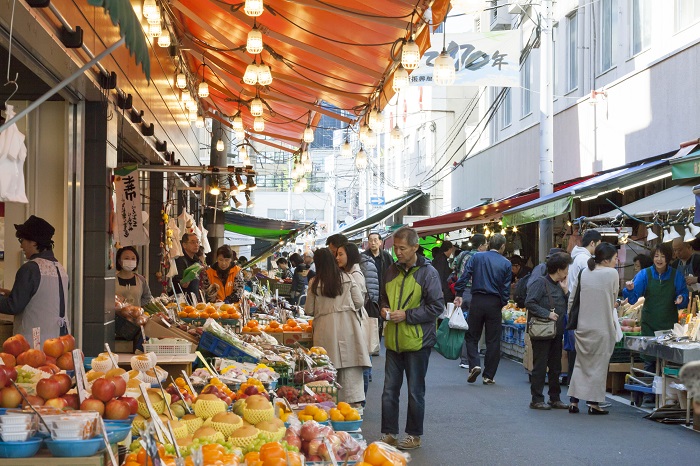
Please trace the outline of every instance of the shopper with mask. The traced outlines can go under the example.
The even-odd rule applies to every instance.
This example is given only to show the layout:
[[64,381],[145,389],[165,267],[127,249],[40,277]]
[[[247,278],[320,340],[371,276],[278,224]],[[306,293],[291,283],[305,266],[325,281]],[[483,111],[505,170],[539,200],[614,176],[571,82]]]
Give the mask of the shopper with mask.
[[[141,307],[149,303],[153,298],[149,287],[146,278],[136,272],[139,264],[139,256],[137,250],[132,246],[125,246],[117,251],[116,256],[116,274],[115,293],[124,304],[134,306]],[[118,338],[125,340],[134,342],[135,348],[140,349],[142,344],[140,327],[130,321],[124,316],[117,313],[115,316],[115,333]]]

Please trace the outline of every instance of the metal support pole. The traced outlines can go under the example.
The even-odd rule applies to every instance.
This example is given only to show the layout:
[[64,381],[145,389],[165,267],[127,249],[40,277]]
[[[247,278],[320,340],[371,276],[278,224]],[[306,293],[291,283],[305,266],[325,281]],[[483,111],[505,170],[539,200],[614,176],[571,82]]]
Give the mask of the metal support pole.
[[0,128],[0,133],[38,107],[73,81],[82,75],[98,62],[110,54],[122,45],[124,44],[125,40],[123,37],[121,39],[105,50],[87,63],[71,75],[59,83],[26,108],[4,123]]
[[[540,146],[539,187],[540,197],[547,196],[553,192],[553,103],[553,78],[552,29],[553,15],[552,0],[542,0],[542,23],[540,41],[540,119],[539,124]],[[539,221],[539,261],[544,261],[547,254],[553,243],[553,222],[551,218]]]

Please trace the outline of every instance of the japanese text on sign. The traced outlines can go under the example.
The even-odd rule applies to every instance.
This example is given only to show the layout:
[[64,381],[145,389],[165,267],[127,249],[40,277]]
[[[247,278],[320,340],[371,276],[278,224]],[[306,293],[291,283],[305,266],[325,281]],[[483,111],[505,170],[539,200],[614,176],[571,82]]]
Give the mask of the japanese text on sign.
[[138,171],[134,170],[126,174],[115,176],[114,181],[116,200],[116,223],[115,234],[119,242],[122,246],[147,244],[147,238],[144,229],[142,218],[141,198],[139,186],[139,176]]

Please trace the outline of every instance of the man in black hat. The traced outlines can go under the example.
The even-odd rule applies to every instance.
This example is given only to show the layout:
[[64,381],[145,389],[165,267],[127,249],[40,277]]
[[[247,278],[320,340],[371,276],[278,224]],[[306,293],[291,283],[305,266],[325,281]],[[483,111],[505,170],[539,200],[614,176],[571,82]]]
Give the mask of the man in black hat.
[[68,288],[68,277],[65,269],[56,259],[53,252],[53,236],[56,229],[44,219],[32,215],[24,224],[15,224],[17,238],[28,261],[17,270],[12,290],[0,289],[0,313],[14,315],[14,334],[22,334],[33,347],[33,328],[40,328],[40,344],[49,339],[68,334],[67,308],[66,303]]

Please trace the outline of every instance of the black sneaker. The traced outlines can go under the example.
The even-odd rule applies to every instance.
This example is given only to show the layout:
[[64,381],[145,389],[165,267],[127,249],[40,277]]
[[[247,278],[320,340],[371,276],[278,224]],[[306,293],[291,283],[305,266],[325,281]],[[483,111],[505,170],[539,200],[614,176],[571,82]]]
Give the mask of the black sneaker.
[[483,384],[486,385],[491,385],[495,384],[495,381],[493,379],[486,377],[484,377],[483,380]]
[[475,366],[475,367],[471,369],[467,380],[468,383],[474,383],[478,377],[481,373],[481,369],[479,366]]

